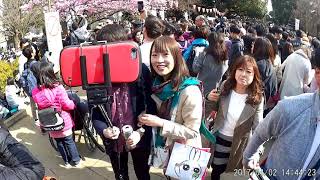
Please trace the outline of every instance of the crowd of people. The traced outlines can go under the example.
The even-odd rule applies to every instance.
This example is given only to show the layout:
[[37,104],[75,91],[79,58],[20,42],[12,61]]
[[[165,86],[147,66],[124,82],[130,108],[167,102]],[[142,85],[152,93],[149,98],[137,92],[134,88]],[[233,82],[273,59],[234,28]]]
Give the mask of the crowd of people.
[[[210,119],[206,124],[216,139],[216,143],[211,145],[212,159],[210,163],[212,170],[211,179],[218,180],[226,173],[232,173],[241,168],[256,169],[260,167],[270,179],[319,179],[320,159],[319,122],[320,102],[319,98],[320,74],[320,40],[309,36],[299,29],[295,34],[278,26],[271,27],[237,20],[228,20],[222,16],[215,21],[208,21],[205,16],[199,15],[193,23],[185,19],[174,22],[164,21],[155,16],[148,16],[145,20],[132,22],[132,28],[119,24],[109,24],[102,27],[89,37],[86,27],[88,23],[72,25],[73,30],[63,45],[75,45],[87,40],[114,42],[133,41],[140,45],[142,64],[141,74],[136,82],[128,83],[112,83],[112,91],[113,99],[110,116],[112,128],[107,122],[101,112],[94,110],[92,114],[93,125],[102,139],[113,168],[116,179],[129,179],[128,170],[128,153],[130,152],[135,173],[139,180],[150,180],[150,157],[156,156],[154,149],[158,147],[169,150],[163,168],[165,172],[173,145],[177,142],[198,148],[207,147],[206,140],[200,136],[200,127],[203,119]],[[73,119],[69,111],[75,109],[77,104],[70,99],[63,85],[53,70],[53,65],[45,58],[36,58],[37,50],[28,41],[21,41],[22,55],[19,61],[19,81],[14,77],[9,77],[6,89],[6,95],[9,105],[20,108],[24,106],[24,100],[16,94],[21,87],[29,98],[35,123],[41,127],[37,111],[52,107],[58,109],[65,124],[63,129],[56,131],[49,131],[50,136],[56,140],[65,168],[81,166],[81,160],[77,148],[72,138]],[[134,132],[126,139],[121,129],[126,125],[132,125]],[[269,153],[261,151],[267,143],[271,146]],[[261,162],[261,153],[268,153],[265,161]],[[20,84],[17,89],[15,84]]]

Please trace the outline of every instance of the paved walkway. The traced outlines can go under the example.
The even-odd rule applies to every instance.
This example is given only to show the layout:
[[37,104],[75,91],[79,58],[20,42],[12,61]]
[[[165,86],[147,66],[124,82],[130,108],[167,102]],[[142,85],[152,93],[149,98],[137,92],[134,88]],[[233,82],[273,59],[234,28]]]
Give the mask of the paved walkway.
[[[47,177],[48,176],[52,176],[60,180],[115,180],[114,176],[110,162],[108,156],[97,149],[93,152],[91,152],[87,149],[83,139],[79,143],[78,140],[79,136],[76,135],[77,146],[81,155],[83,156],[85,160],[82,168],[75,168],[67,169],[62,167],[63,161],[59,153],[54,150],[51,146],[48,139],[48,135],[42,135],[39,130],[31,119],[31,113],[30,109],[27,109],[27,116],[17,123],[10,128],[11,133],[18,141],[22,143],[42,162],[45,167]],[[151,168],[150,172],[152,180],[163,180],[167,179],[162,175],[162,170],[160,169]],[[129,173],[130,179],[134,180],[137,179],[135,176],[131,160],[129,158]],[[224,180],[236,180],[249,179],[245,178],[235,177],[231,174],[223,179]],[[209,180],[210,176],[205,179]],[[76,134],[80,134],[79,130]]]
[[[26,116],[25,118],[14,125],[10,129],[11,134],[19,141],[23,143],[43,164],[46,170],[46,175],[55,177],[60,180],[115,180],[114,175],[112,169],[108,156],[97,149],[95,152],[89,152],[86,147],[85,143],[83,141],[83,137],[81,142],[76,143],[80,153],[85,159],[84,163],[82,168],[75,168],[67,169],[60,166],[64,163],[58,152],[55,151],[51,146],[48,139],[48,135],[42,135],[39,130],[34,124],[31,119],[30,116]],[[165,179],[162,174],[162,170],[151,168],[151,180],[160,180]],[[133,168],[131,160],[129,160],[129,171],[130,179],[136,179]],[[28,114],[31,114],[29,109],[27,109]],[[78,136],[76,136],[76,140],[78,140]]]

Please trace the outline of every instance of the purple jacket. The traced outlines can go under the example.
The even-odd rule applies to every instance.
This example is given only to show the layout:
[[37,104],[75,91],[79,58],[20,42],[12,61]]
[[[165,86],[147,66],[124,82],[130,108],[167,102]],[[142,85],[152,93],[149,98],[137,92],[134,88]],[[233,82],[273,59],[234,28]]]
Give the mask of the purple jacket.
[[33,99],[37,105],[39,110],[50,107],[53,107],[59,109],[61,108],[61,116],[64,120],[65,126],[63,130],[59,131],[53,131],[49,132],[51,137],[56,138],[64,137],[64,132],[71,129],[74,125],[71,115],[68,111],[72,110],[76,107],[73,101],[69,99],[69,98],[66,91],[62,85],[59,85],[52,89],[45,88],[41,88],[37,87],[32,90],[32,95]]
[[[134,130],[137,130],[138,117],[140,113],[146,110],[147,113],[154,114],[156,113],[156,107],[155,103],[151,98],[151,84],[152,84],[150,71],[144,63],[142,66],[142,71],[141,75],[138,80],[132,83],[124,84],[113,84],[112,91],[114,97],[111,109],[112,124],[120,128],[124,125],[128,124],[132,125]],[[126,150],[124,148],[125,142],[121,133],[118,140],[111,140],[103,137],[103,130],[108,127],[106,121],[102,115],[99,110],[94,109],[92,116],[92,121],[95,128],[100,136],[102,137],[107,153],[112,152],[122,152]],[[145,133],[140,141],[136,146],[140,148],[150,149],[151,145],[152,131],[151,127],[144,126],[146,132]]]

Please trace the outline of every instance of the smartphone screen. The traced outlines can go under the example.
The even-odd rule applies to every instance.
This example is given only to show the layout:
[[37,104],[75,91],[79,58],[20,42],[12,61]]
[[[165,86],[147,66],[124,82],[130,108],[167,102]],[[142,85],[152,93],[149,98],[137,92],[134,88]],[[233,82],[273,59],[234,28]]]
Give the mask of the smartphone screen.
[[144,4],[143,1],[138,1],[138,11],[141,12],[142,12],[144,8]]

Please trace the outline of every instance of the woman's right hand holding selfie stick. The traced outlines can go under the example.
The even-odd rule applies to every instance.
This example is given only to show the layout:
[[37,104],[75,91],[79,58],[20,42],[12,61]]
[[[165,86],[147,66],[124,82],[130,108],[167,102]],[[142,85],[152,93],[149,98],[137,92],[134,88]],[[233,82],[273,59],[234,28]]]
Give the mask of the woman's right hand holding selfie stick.
[[219,97],[220,95],[220,91],[218,89],[214,89],[209,92],[211,93],[208,93],[206,98],[210,101],[218,102]]
[[114,126],[113,127],[109,127],[103,130],[103,134],[106,138],[116,140],[114,139],[118,139],[120,133],[120,129],[118,127]]

